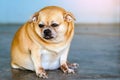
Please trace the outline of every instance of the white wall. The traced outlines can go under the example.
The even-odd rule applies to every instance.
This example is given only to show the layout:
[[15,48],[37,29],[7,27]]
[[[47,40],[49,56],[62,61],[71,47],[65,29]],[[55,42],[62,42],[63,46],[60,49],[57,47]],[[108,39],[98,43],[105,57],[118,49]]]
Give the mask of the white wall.
[[80,0],[79,3],[78,2],[76,6],[79,5],[79,8],[76,9],[77,12],[75,13],[77,17],[78,16],[79,16],[78,19],[80,22],[87,23],[119,23],[120,21],[120,0]]
[[120,23],[120,0],[0,0],[0,23],[22,23],[27,21],[33,13],[46,6],[51,5],[55,5],[60,6],[72,12],[75,16],[77,21],[75,22],[86,23]]

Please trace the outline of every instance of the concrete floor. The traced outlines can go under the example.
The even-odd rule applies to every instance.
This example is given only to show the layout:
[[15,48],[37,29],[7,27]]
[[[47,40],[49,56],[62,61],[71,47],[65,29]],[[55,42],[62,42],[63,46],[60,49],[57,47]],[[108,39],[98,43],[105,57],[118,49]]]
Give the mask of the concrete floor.
[[[89,80],[120,80],[120,25],[76,25],[75,30],[75,34],[74,38],[72,42],[69,56],[68,60],[71,62],[75,62],[78,63],[80,67],[77,69],[75,74],[64,74],[59,70],[51,71],[47,71],[48,75],[49,78],[45,80],[84,80],[82,79]],[[35,72],[29,71],[18,70],[12,69],[10,67],[10,47],[11,41],[15,32],[19,27],[19,25],[0,25],[0,80],[43,80],[43,79],[36,77]]]

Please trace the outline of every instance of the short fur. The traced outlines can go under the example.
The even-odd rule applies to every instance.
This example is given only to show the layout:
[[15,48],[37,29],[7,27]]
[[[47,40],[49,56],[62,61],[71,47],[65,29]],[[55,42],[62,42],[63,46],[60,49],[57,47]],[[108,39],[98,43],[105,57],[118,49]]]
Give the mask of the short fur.
[[[12,68],[22,69],[26,69],[30,70],[35,71],[37,76],[44,78],[48,78],[47,77],[45,70],[52,70],[57,69],[60,67],[63,72],[74,73],[74,70],[69,68],[67,64],[67,58],[70,46],[70,44],[74,34],[74,21],[75,19],[73,15],[62,8],[55,6],[48,6],[35,13],[28,22],[25,23],[16,33],[12,42],[11,49],[11,64]],[[42,35],[43,29],[38,27],[38,25],[43,22],[44,22],[46,28],[50,28],[54,30],[57,36],[55,38],[48,40],[44,39]],[[59,26],[55,28],[49,27],[53,20],[54,23],[54,21],[59,23]]]

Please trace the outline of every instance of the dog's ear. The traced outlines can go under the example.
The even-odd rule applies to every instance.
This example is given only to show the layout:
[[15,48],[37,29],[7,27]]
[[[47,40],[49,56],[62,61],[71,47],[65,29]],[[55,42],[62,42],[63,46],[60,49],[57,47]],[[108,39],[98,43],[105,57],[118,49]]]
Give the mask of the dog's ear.
[[29,22],[33,22],[34,23],[38,22],[39,18],[39,13],[37,12],[32,16],[31,17],[29,20]]
[[70,22],[76,20],[74,16],[71,12],[66,12],[64,15],[64,20],[68,22]]

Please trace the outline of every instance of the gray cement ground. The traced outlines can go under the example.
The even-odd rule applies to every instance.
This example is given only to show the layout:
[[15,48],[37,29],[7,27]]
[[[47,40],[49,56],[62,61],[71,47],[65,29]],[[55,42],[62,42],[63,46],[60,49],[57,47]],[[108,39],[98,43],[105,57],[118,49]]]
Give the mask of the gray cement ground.
[[[79,64],[81,66],[77,69],[75,74],[64,74],[59,70],[51,71],[47,71],[48,75],[49,78],[45,80],[84,80],[82,79],[89,80],[120,80],[120,25],[80,25],[76,25],[75,30],[75,34],[74,38],[72,42],[69,56],[68,60],[71,62],[75,62]],[[15,32],[19,27],[19,25],[0,25],[0,80],[43,80],[43,79],[36,77],[35,72],[29,71],[18,70],[12,69],[10,67],[10,47],[11,41]]]

